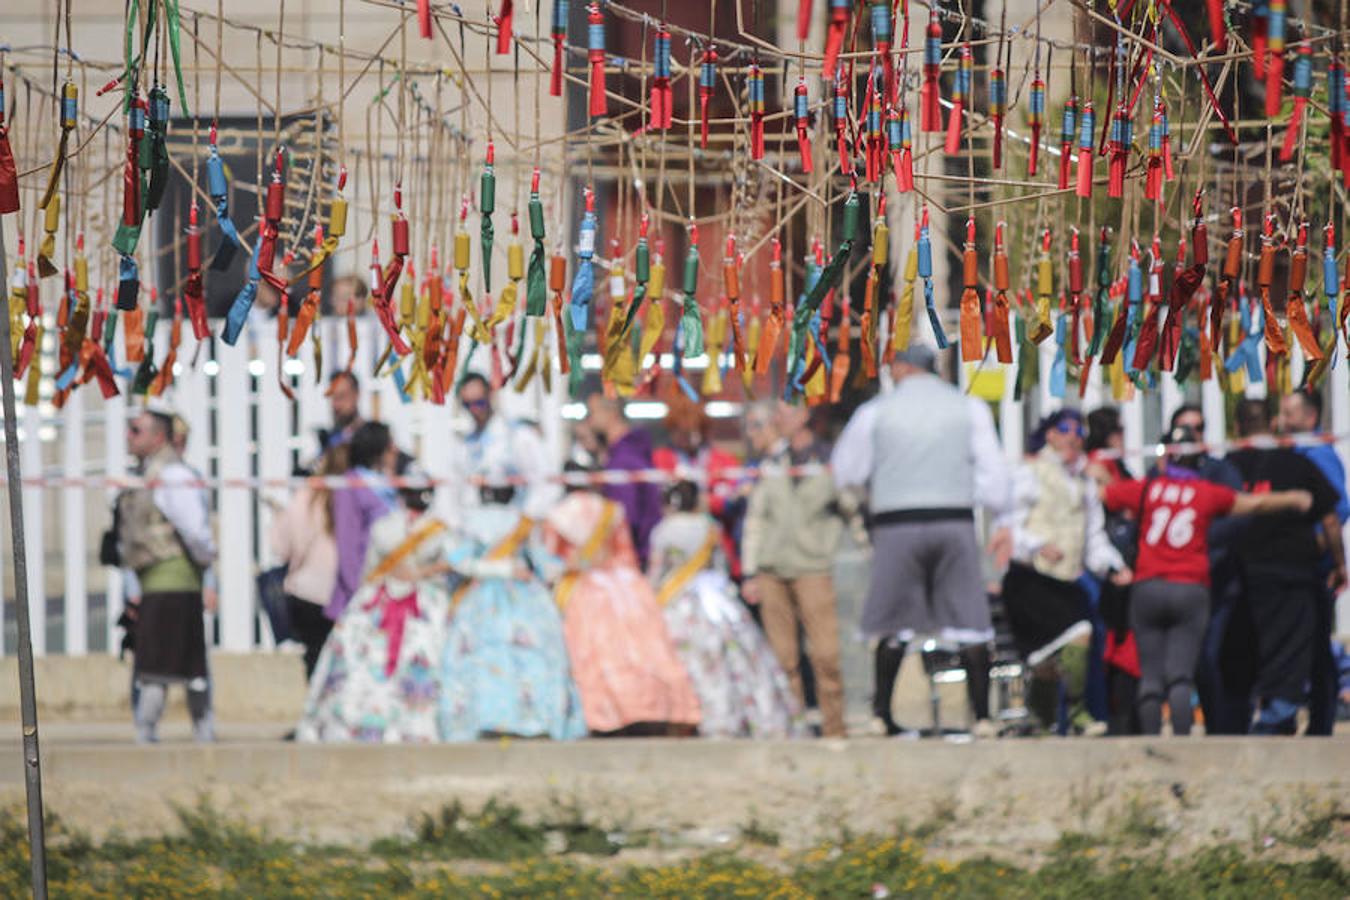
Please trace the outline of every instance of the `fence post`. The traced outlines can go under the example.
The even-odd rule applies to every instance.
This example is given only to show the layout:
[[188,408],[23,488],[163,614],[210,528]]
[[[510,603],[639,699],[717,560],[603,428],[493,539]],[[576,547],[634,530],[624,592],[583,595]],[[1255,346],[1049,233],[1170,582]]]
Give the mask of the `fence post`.
[[[218,558],[220,647],[226,651],[241,652],[251,649],[253,641],[253,527],[249,487],[222,486],[219,493]],[[250,476],[250,409],[247,337],[242,345],[230,346],[221,341],[216,343],[218,401],[217,405],[219,474],[223,479],[244,478]]]
[[[275,329],[269,327],[261,330],[255,345],[255,356],[265,365],[257,393],[257,472],[262,479],[279,479],[291,474],[289,443],[293,410],[291,401],[283,394],[278,379],[285,376],[279,365],[280,346]],[[270,501],[286,503],[288,492],[286,488],[264,487],[257,492],[258,553],[257,559],[260,570],[268,569],[274,562],[268,539],[273,513]],[[263,647],[274,647],[275,641],[268,627],[263,633]]]
[[[88,650],[88,603],[87,582],[88,560],[87,545],[86,486],[80,485],[63,487],[62,532],[64,536],[64,587],[63,596],[64,654],[69,655],[85,655]],[[62,413],[63,477],[80,479],[85,473],[85,438],[84,391],[76,390],[68,397]]]
[[[125,391],[129,389],[124,386],[123,391],[105,402],[104,438],[105,474],[110,478],[120,478],[126,474],[126,450],[125,437],[127,408]],[[116,567],[105,567],[106,617],[106,648],[108,653],[116,654],[120,647],[117,634],[117,623],[125,602],[121,569]],[[109,488],[104,491],[110,511],[117,494],[116,489]],[[111,525],[111,514],[108,519]]]

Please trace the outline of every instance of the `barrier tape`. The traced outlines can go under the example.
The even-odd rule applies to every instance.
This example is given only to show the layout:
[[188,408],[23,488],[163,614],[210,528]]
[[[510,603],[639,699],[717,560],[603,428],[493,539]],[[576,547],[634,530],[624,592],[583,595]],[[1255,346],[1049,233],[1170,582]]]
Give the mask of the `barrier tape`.
[[[375,482],[353,474],[329,476],[247,477],[223,477],[168,481],[131,475],[75,477],[29,476],[22,479],[24,487],[127,490],[166,486],[224,490],[251,490],[300,488],[339,490],[360,488],[368,485],[415,489],[467,484],[471,486],[521,486],[536,483],[586,487],[640,484],[667,484],[684,481],[705,485],[711,480],[722,482],[756,480],[766,475],[802,477],[830,471],[826,464],[809,464],[787,467],[768,465],[721,468],[713,480],[703,468],[684,466],[669,470],[659,468],[559,473],[533,479],[521,475],[490,479],[485,477],[388,477]],[[1270,435],[1208,443],[1198,442],[1153,445],[1116,451],[1104,450],[1093,453],[1096,459],[1128,459],[1159,458],[1168,453],[1186,455],[1246,449],[1296,448],[1350,443],[1350,432],[1338,434],[1311,433],[1288,436]],[[8,480],[0,474],[0,485]]]

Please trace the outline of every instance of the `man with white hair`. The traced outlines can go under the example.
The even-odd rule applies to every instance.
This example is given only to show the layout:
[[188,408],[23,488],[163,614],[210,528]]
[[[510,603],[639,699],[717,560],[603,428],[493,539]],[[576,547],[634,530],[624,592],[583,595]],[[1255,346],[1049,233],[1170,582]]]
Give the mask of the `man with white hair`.
[[894,683],[908,643],[920,635],[962,645],[977,734],[993,733],[988,717],[988,643],[994,638],[973,514],[977,505],[996,517],[1010,506],[1009,474],[989,408],[936,375],[936,351],[918,344],[894,355],[890,370],[895,386],[859,407],[836,443],[830,464],[838,488],[865,488],[870,512],[874,561],[861,626],[866,637],[878,639],[874,712],[892,735],[900,732],[890,712]]

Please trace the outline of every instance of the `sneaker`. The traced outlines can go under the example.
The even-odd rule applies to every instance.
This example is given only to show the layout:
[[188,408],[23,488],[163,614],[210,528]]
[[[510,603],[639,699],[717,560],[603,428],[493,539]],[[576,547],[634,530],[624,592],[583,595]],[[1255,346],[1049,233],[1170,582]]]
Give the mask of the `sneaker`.
[[1093,718],[1086,710],[1082,710],[1072,717],[1071,724],[1073,732],[1083,737],[1094,738],[1104,737],[1109,729],[1107,723]]
[[1034,668],[1039,666],[1061,649],[1083,638],[1091,635],[1092,627],[1088,621],[1082,620],[1071,626],[1050,642],[1029,654],[1027,658],[1027,667]]
[[989,740],[998,738],[1001,734],[999,726],[989,719],[981,719],[976,721],[970,730],[971,736],[978,740]]

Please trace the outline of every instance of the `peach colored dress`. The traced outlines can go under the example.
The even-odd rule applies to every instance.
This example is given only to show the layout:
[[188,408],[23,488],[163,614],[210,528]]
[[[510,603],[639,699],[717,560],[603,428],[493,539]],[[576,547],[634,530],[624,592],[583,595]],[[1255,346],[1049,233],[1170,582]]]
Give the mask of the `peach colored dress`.
[[564,634],[587,725],[594,732],[609,732],[639,723],[664,723],[695,727],[700,722],[700,706],[688,674],[677,653],[652,588],[638,568],[635,550],[620,506],[596,494],[575,491],[554,508],[546,520],[545,536],[549,550],[560,559],[564,571],[554,595],[563,613]]

